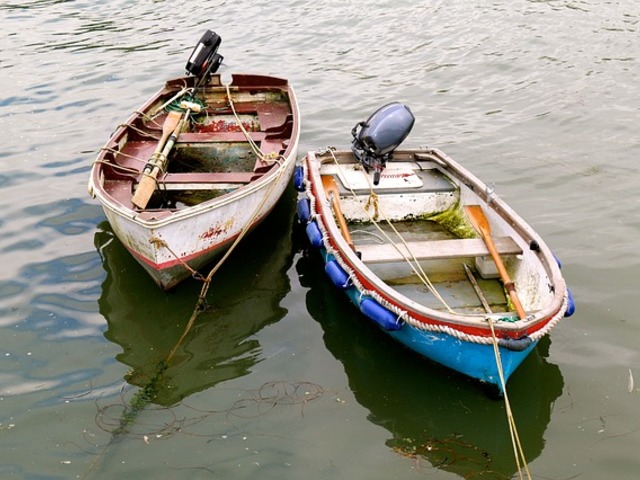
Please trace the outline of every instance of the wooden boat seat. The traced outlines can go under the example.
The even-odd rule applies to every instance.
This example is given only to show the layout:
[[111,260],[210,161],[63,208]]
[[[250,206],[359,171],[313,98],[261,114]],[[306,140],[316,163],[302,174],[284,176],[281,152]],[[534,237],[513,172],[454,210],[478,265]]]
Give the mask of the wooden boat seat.
[[[280,132],[248,132],[249,136],[259,147],[261,152],[266,155],[273,154],[279,154],[285,150],[286,146],[285,142],[290,138],[290,132],[287,131],[287,125],[286,120],[289,118],[285,116],[285,124],[279,126],[283,131],[282,136]],[[242,143],[247,142],[246,135],[242,132],[215,132],[211,133],[181,133],[178,144],[227,143]],[[257,158],[254,169],[256,172],[265,173],[274,165],[270,162],[263,162]]]
[[159,185],[166,190],[215,190],[232,188],[236,188],[242,185],[250,183],[260,177],[261,173],[249,172],[218,172],[216,173],[166,173],[159,181]]
[[[245,134],[239,131],[234,131],[232,132],[207,132],[199,133],[185,132],[180,134],[178,144],[203,143],[242,143],[247,141]],[[264,132],[257,132],[253,131],[248,133],[250,137],[254,142],[259,143],[263,141],[267,134]]]
[[288,122],[288,118],[291,114],[290,106],[284,103],[280,104],[260,105],[256,107],[256,111],[261,130],[263,131],[274,130],[278,130]]
[[[407,242],[408,247],[415,258],[419,260],[428,260],[486,256],[490,254],[483,240],[479,238],[471,239],[455,239]],[[404,258],[392,244],[363,244],[355,247],[361,253],[363,262],[370,264],[397,262],[404,261]],[[524,253],[518,244],[510,237],[494,237],[496,248],[501,255],[516,255]],[[399,249],[412,258],[403,244],[398,244]]]

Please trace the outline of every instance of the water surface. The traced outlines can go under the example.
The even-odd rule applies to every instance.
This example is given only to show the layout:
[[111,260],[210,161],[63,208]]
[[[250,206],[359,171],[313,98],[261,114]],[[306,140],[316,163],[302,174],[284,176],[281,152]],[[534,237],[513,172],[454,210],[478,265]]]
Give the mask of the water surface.
[[181,336],[201,288],[195,279],[166,294],[159,291],[115,238],[97,202],[85,193],[91,162],[116,126],[169,78],[180,75],[192,47],[207,27],[222,35],[223,73],[244,72],[278,75],[291,79],[299,98],[303,124],[300,153],[329,145],[348,147],[351,127],[387,101],[407,102],[417,118],[405,146],[439,146],[495,188],[542,236],[563,262],[563,270],[579,306],[575,317],[560,323],[512,378],[509,393],[533,478],[627,479],[637,476],[640,427],[638,386],[629,384],[629,371],[640,379],[637,285],[640,279],[639,229],[640,79],[637,43],[640,14],[636,1],[411,1],[237,2],[33,0],[0,4],[4,40],[0,46],[0,125],[4,140],[0,152],[0,316],[0,477],[28,479],[107,478],[314,478],[512,478],[516,472],[502,403],[489,398],[476,384],[409,354],[366,325],[328,284],[294,226],[295,193],[289,189],[271,220],[246,241],[217,275],[207,309],[177,353],[180,359],[163,378],[156,403],[140,411],[124,434],[113,436],[127,406]]

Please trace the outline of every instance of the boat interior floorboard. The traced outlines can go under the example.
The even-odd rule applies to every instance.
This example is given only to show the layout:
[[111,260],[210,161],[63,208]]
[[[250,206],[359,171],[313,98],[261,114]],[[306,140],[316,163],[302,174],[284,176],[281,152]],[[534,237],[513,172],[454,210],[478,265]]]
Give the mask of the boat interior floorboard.
[[381,232],[375,225],[368,223],[353,223],[349,224],[349,229],[353,239],[356,244],[379,244],[386,243],[385,234],[392,240],[398,242],[399,240],[394,230],[399,233],[404,241],[433,240],[440,240],[453,239],[457,238],[438,223],[427,220],[413,220],[411,221],[403,221],[393,222],[393,229],[387,222],[379,222],[378,225],[383,232]]
[[[474,313],[483,314],[484,310],[478,297],[469,281],[465,279],[433,283],[436,290],[445,303],[453,310],[460,313]],[[388,282],[394,289],[408,298],[435,310],[446,310],[445,305],[423,284],[411,283],[407,284],[392,282]],[[493,312],[503,312],[507,311],[506,299],[502,285],[498,280],[485,280],[479,279],[478,283]]]

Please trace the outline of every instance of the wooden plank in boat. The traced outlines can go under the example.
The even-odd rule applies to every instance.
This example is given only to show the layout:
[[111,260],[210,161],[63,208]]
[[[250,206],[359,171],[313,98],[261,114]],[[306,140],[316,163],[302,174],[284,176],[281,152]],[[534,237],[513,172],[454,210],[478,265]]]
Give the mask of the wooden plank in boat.
[[253,172],[218,172],[208,173],[169,173],[159,179],[159,183],[164,190],[212,190],[236,188],[242,185],[247,184],[261,176],[261,174]]
[[[237,131],[231,132],[207,132],[201,133],[185,132],[180,134],[179,140],[176,144],[176,148],[180,148],[183,144],[204,143],[239,143],[247,141],[246,135],[243,132]],[[264,132],[246,132],[254,142],[260,142],[265,139],[266,133]]]
[[[449,239],[445,240],[417,241],[407,242],[410,251],[416,259],[420,260],[453,258],[485,256],[490,254],[482,239]],[[356,249],[360,252],[365,263],[383,263],[403,261],[405,257],[391,244],[369,244],[367,245],[357,245]],[[522,254],[522,250],[512,237],[497,237],[493,239],[500,255],[515,255]],[[398,244],[400,251],[412,258],[404,245]]]

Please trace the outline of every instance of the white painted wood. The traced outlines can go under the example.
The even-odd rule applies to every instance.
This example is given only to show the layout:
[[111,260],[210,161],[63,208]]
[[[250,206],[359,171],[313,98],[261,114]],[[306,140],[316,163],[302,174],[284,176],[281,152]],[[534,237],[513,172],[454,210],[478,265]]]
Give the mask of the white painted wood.
[[[409,249],[403,244],[394,245],[388,244],[357,245],[355,249],[362,254],[362,261],[366,264],[371,264],[403,261],[406,257],[421,260],[468,257],[485,256],[490,254],[482,239],[449,239],[447,240],[413,241],[405,243]],[[517,255],[522,254],[522,250],[512,237],[499,237],[494,239],[498,252],[503,255]]]

